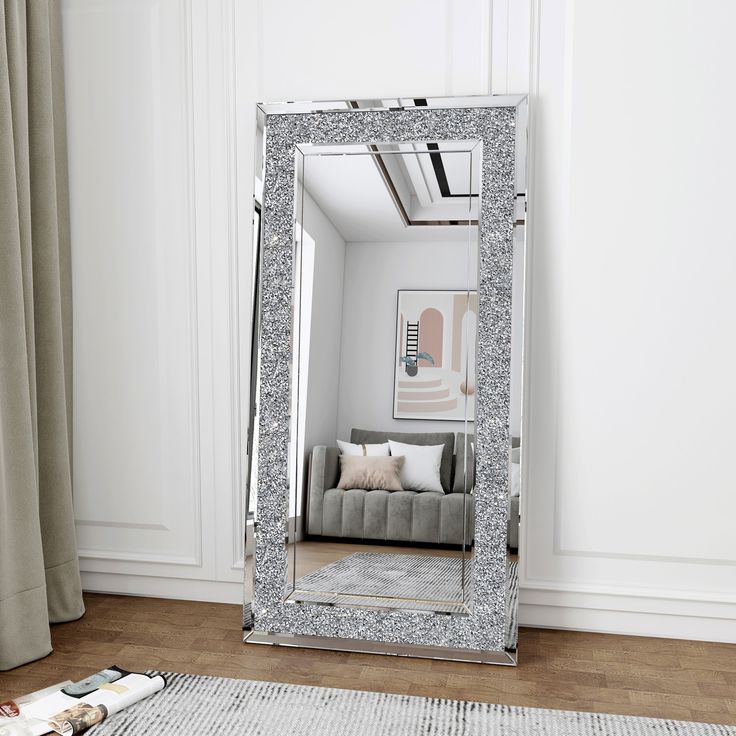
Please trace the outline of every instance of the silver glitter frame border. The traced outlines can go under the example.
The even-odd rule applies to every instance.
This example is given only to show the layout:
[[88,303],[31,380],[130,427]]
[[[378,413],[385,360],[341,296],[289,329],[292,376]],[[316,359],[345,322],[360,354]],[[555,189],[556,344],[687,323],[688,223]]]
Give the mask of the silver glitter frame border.
[[[386,645],[428,647],[494,652],[504,651],[509,431],[512,254],[518,167],[523,167],[525,116],[518,113],[525,97],[489,100],[488,106],[430,107],[337,111],[271,113],[264,108],[264,178],[262,212],[259,444],[257,450],[258,485],[252,623],[253,634],[266,638],[279,635],[374,642]],[[476,140],[482,143],[481,204],[479,243],[479,304],[475,423],[476,447],[485,449],[476,456],[475,497],[475,603],[472,614],[449,615],[419,612],[305,605],[284,601],[288,565],[285,531],[288,527],[288,463],[290,420],[290,339],[293,285],[295,174],[295,148],[301,145],[427,141]]]

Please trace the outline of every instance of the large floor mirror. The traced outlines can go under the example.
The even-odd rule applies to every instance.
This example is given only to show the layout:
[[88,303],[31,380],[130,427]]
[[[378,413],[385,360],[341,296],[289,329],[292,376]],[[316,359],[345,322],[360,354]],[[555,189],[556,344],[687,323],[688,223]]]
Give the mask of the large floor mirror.
[[377,100],[259,106],[255,234],[255,309],[249,447],[245,638],[249,642],[391,653],[509,664],[516,663],[520,508],[526,109],[525,97]]

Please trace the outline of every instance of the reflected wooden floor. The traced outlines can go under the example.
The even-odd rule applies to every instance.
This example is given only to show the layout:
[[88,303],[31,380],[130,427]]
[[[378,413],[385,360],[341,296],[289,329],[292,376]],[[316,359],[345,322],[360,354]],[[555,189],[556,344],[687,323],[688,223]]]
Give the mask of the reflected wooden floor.
[[158,669],[191,673],[490,702],[527,706],[614,713],[736,724],[736,645],[545,630],[522,629],[520,633],[520,666],[511,668],[374,655],[329,652],[241,644],[241,607],[232,605],[87,594],[87,614],[79,621],[51,627],[55,652],[45,659],[0,675],[0,701],[66,679],[76,680],[113,663],[132,670]]

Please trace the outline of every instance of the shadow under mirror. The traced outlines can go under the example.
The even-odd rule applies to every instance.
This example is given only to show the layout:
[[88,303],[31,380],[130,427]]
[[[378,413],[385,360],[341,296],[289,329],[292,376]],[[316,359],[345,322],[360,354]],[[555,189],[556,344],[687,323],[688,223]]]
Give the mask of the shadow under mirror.
[[478,221],[480,182],[480,145],[474,141],[440,141],[429,143],[299,147],[297,152],[292,353],[288,583],[284,599],[297,605],[351,606],[466,614],[473,608],[473,536],[475,521],[473,489],[478,257]]

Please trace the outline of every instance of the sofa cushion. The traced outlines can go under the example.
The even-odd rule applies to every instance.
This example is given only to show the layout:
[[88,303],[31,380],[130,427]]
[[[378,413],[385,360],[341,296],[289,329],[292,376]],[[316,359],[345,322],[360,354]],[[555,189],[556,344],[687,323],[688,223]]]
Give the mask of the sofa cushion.
[[470,545],[474,538],[474,497],[470,494],[458,494],[454,493],[444,496],[441,508],[439,543],[462,543]]
[[389,498],[393,493],[386,491],[375,490],[366,494],[363,521],[363,537],[366,539],[374,539],[385,540],[387,532],[388,508]]
[[440,518],[441,505],[445,498],[445,494],[425,493],[419,493],[412,499],[412,541],[435,544],[439,542]]
[[342,514],[341,535],[345,537],[354,538],[362,538],[364,530],[364,516],[365,500],[369,492],[362,489],[350,489],[344,491],[342,507]]
[[333,488],[325,490],[321,530],[322,536],[437,544],[471,544],[473,539],[474,497],[470,494],[419,493],[411,491],[389,491]]
[[413,500],[416,496],[422,495],[412,491],[391,492],[388,501],[386,539],[394,541],[412,541]]
[[[473,448],[475,443],[475,435],[458,432],[456,445],[455,468],[452,491],[457,493],[470,492],[474,485],[474,469],[475,465]],[[467,478],[464,474],[467,466]]]
[[345,491],[341,489],[334,488],[325,490],[323,500],[322,535],[338,537],[343,536],[343,502]]
[[443,489],[446,493],[452,489],[452,465],[455,437],[454,432],[416,433],[396,432],[392,431],[388,432],[353,428],[351,432],[351,442],[355,444],[377,444],[386,442],[390,439],[399,442],[417,445],[444,445],[440,470],[440,477]]

